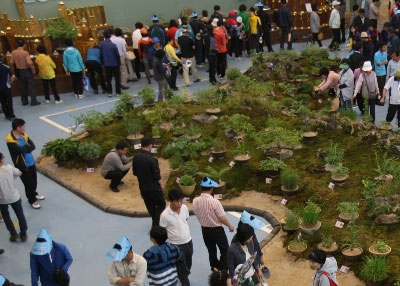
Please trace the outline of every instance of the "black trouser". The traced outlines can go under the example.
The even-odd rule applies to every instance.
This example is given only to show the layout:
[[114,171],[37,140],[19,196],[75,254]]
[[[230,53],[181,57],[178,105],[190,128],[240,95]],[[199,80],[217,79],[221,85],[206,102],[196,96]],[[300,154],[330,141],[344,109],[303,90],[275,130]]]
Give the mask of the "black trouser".
[[179,67],[177,66],[172,66],[171,64],[171,76],[167,78],[168,83],[170,88],[172,89],[177,88],[176,84],[177,74]]
[[208,59],[209,65],[209,77],[210,83],[213,83],[217,81],[216,78],[216,68],[217,56],[215,55],[209,55]]
[[263,51],[263,50],[264,42],[267,47],[269,52],[273,51],[271,44],[270,34],[270,30],[268,29],[263,29],[263,43],[261,44],[260,45],[260,50]]
[[[372,121],[374,124],[375,120],[375,111],[376,99],[368,99],[368,104],[369,112],[372,118]],[[357,95],[357,103],[362,114],[364,114],[365,110],[364,109],[364,99],[361,95]],[[361,111],[361,107],[362,105],[362,109]]]
[[137,49],[133,49],[133,51],[135,55],[135,59],[134,61],[135,65],[134,70],[136,74],[137,79],[140,79],[141,78],[140,69],[140,61],[139,50]]
[[358,93],[356,96],[356,99],[357,105],[362,115],[363,115],[365,111],[364,110],[364,100],[361,94],[362,93]]
[[210,38],[209,36],[205,36],[204,39],[203,53],[203,57],[202,62],[205,62],[205,59],[208,59],[209,55],[210,47]]
[[369,19],[370,23],[370,25],[376,29],[377,27],[377,19]]
[[15,116],[13,108],[12,94],[10,88],[5,88],[7,89],[1,89],[0,92],[0,103],[4,114],[6,118],[14,118]]
[[21,83],[21,100],[23,104],[28,104],[28,89],[31,97],[31,104],[37,102],[36,96],[36,92],[34,86],[34,77],[31,69],[19,69],[18,72],[19,79]]
[[225,74],[225,73],[227,65],[227,57],[226,53],[217,53],[217,62],[216,64],[217,74],[224,78]]
[[20,177],[24,185],[26,197],[27,197],[29,203],[32,204],[37,201],[36,196],[38,193],[36,192],[37,186],[37,174],[36,167],[34,164],[33,166],[27,167],[26,170],[22,171],[22,175]]
[[130,170],[124,171],[115,170],[111,171],[108,171],[105,177],[105,179],[111,179],[110,188],[116,188],[120,183],[123,178],[127,173]]
[[190,284],[188,277],[190,273],[190,270],[192,266],[193,246],[192,240],[191,239],[188,243],[179,245],[175,245],[181,250],[182,255],[181,257],[183,261],[177,263],[177,270],[179,279],[182,285],[183,286],[189,286]]
[[[291,33],[291,27],[280,27],[280,48],[283,49],[284,49],[284,44],[286,40],[287,38],[288,40],[288,34]],[[287,48],[290,49],[292,48],[292,41],[288,42]]]
[[57,91],[56,86],[56,78],[52,78],[54,79],[42,79],[43,87],[45,98],[46,100],[50,100],[49,91],[49,84],[51,87],[52,91],[54,95],[55,100],[58,101],[60,100],[60,98]]
[[6,226],[11,235],[16,235],[17,233],[14,225],[9,213],[8,209],[9,205],[11,206],[15,213],[18,219],[20,230],[20,237],[25,237],[27,236],[26,231],[27,233],[27,223],[24,215],[21,200],[20,198],[19,200],[13,203],[9,204],[1,204],[0,207],[1,214],[4,220]]
[[239,46],[238,44],[239,48],[239,56],[243,56],[244,43],[243,39],[239,39]]
[[255,49],[256,52],[259,52],[259,38],[258,34],[250,34],[249,44],[250,46],[250,50],[252,53]]
[[202,64],[203,60],[202,56],[203,52],[203,40],[197,40],[196,38],[195,43],[195,54],[196,64],[198,65]]
[[232,37],[230,40],[229,50],[229,54],[232,58],[233,52],[234,52],[236,58],[239,57],[239,37]]
[[115,66],[113,67],[105,67],[106,71],[106,78],[107,92],[108,94],[112,94],[112,79],[114,76],[115,82],[115,86],[116,92],[117,94],[121,94],[121,77],[120,68],[119,66]]
[[96,79],[96,74],[98,74],[101,87],[104,93],[107,90],[105,82],[104,74],[103,69],[99,62],[92,60],[90,60],[85,63],[89,73],[90,84],[92,88],[94,91],[98,91],[98,85]]
[[318,43],[319,47],[322,47],[322,43],[321,42],[318,38],[318,34],[320,33],[312,33],[312,43],[314,44],[316,42]]
[[152,218],[152,226],[159,225],[159,222],[161,214],[164,210],[166,206],[164,196],[161,190],[157,190],[149,190],[141,191],[141,194],[143,198],[146,207],[149,213]]
[[400,105],[390,104],[389,105],[387,113],[386,120],[389,124],[393,120],[397,112],[398,127],[399,125],[400,127],[399,113],[400,115]]
[[380,96],[381,95],[383,94],[383,90],[385,85],[386,79],[386,75],[382,76],[377,76],[377,79]]
[[[228,241],[224,230],[222,226],[218,227],[202,227],[202,233],[204,242],[208,250],[209,256],[209,260],[211,269],[216,268],[220,270],[228,268],[226,262],[227,256],[227,251],[229,247]],[[218,261],[217,254],[217,245],[220,252],[220,258]]]
[[334,50],[338,49],[339,46],[341,41],[340,38],[340,28],[336,29],[332,29],[333,34],[333,38],[331,44],[329,46],[330,49],[336,49]]
[[340,28],[341,32],[341,42],[345,43],[344,42],[346,41],[345,28],[345,20],[344,18],[342,19],[341,20]]
[[83,71],[79,71],[81,72],[70,72],[72,80],[73,87],[74,93],[75,94],[82,95],[83,93]]

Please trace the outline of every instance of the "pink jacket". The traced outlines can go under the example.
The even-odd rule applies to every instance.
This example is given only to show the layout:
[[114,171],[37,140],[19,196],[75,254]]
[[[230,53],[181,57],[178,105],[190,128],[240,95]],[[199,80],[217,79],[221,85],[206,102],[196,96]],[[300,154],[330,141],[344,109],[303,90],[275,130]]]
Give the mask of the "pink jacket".
[[339,80],[339,74],[335,73],[334,71],[330,71],[326,80],[322,81],[320,85],[317,87],[319,87],[321,91],[323,91],[328,88],[334,88],[336,91]]

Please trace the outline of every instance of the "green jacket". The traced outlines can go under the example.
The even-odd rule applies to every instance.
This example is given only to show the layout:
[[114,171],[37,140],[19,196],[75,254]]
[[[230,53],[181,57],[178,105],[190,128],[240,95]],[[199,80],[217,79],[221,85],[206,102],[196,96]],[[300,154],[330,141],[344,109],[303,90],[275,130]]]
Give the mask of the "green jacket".
[[249,17],[247,12],[243,11],[238,14],[238,16],[242,17],[242,21],[244,25],[243,31],[244,30],[245,32],[249,32]]

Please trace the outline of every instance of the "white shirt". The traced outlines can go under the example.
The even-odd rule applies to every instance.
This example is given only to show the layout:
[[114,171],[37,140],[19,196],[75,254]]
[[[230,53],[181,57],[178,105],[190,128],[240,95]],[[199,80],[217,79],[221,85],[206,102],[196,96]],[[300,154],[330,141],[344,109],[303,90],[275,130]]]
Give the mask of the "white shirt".
[[139,41],[142,37],[140,30],[141,29],[135,29],[137,30],[133,31],[132,35],[133,49],[138,49],[138,43]]
[[189,213],[188,209],[186,205],[182,205],[179,214],[175,212],[168,206],[162,213],[160,219],[160,226],[166,228],[168,235],[168,242],[175,245],[181,245],[187,243],[192,239],[191,236],[189,226],[187,220],[189,217]]
[[331,12],[329,22],[329,26],[333,29],[339,29],[340,27],[341,22],[340,18],[340,14],[338,10],[334,8]]
[[383,88],[387,90],[386,96],[389,97],[389,88],[390,90],[390,98],[389,103],[392,104],[396,105],[400,105],[400,81],[395,81],[393,76],[392,78],[391,76]]
[[135,281],[124,285],[125,286],[145,286],[145,279],[147,271],[147,263],[145,259],[141,256],[133,252],[133,257],[132,261],[128,264],[124,261],[119,261],[113,262],[110,266],[108,271],[108,275],[109,281],[112,286],[117,285],[116,282],[122,278],[125,278],[133,276],[135,277]]
[[14,177],[18,176],[22,172],[16,168],[10,165],[3,165],[0,169],[0,204],[10,204],[14,203],[20,199],[20,194],[17,188],[15,187],[14,182]]
[[112,35],[110,39],[111,41],[112,42],[117,46],[119,53],[120,56],[126,56],[126,44],[127,46],[125,39],[121,37],[117,37],[114,35]]

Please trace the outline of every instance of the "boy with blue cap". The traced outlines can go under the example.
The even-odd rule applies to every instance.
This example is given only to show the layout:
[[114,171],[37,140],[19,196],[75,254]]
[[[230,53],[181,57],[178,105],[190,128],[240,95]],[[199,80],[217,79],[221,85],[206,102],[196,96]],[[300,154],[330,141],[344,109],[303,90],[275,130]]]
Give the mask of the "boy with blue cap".
[[[208,250],[211,270],[216,269],[227,269],[226,257],[229,246],[227,238],[222,224],[226,225],[231,233],[235,230],[232,224],[226,219],[225,212],[219,200],[215,199],[212,195],[214,186],[218,188],[219,184],[207,177],[204,177],[200,184],[202,191],[201,195],[193,200],[193,211],[200,223],[202,228],[202,233],[204,242]],[[217,245],[220,251],[220,259],[217,258]]]
[[147,268],[147,262],[142,256],[138,255],[132,251],[132,246],[130,242],[127,238],[123,236],[119,240],[113,247],[106,255],[106,259],[113,262],[111,263],[108,273],[108,277],[111,285],[141,286],[145,286],[145,280]]
[[46,229],[42,229],[39,233],[30,253],[31,283],[32,286],[38,286],[38,282],[40,278],[41,286],[49,286],[60,285],[65,286],[69,285],[70,278],[67,272],[73,260],[68,248],[63,244],[53,241],[51,236]]
[[0,274],[0,286],[24,286],[20,284],[16,284],[11,282],[7,279],[6,278],[4,275]]

